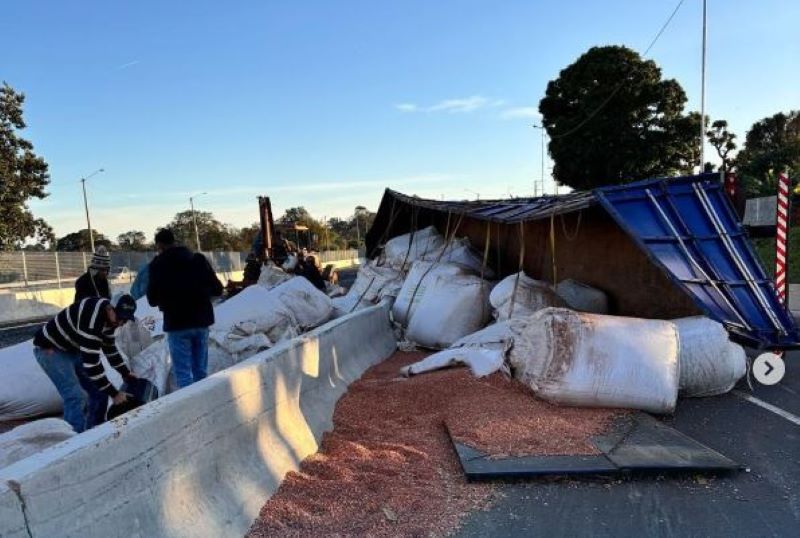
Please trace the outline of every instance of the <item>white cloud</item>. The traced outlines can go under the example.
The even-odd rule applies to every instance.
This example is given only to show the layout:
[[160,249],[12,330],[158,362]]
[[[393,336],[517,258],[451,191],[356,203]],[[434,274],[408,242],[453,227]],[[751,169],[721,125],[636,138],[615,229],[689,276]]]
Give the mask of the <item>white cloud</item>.
[[444,100],[428,108],[427,111],[442,111],[450,113],[466,113],[491,106],[496,106],[497,101],[479,95],[476,95],[465,98],[457,98]]
[[120,65],[116,67],[116,70],[121,70],[126,69],[135,65],[139,64],[141,62],[138,60],[134,60]]
[[412,103],[403,103],[393,105],[397,109],[406,112],[435,112],[458,113],[470,113],[481,109],[502,106],[505,101],[498,99],[493,99],[478,95],[474,95],[470,97],[446,99],[441,101],[430,106],[425,107]]
[[537,108],[533,106],[523,107],[509,108],[503,111],[500,115],[502,119],[536,119],[540,118],[540,114]]
[[417,105],[412,103],[398,103],[400,104],[395,104],[394,107],[398,110],[405,112],[413,112],[418,110],[419,109]]

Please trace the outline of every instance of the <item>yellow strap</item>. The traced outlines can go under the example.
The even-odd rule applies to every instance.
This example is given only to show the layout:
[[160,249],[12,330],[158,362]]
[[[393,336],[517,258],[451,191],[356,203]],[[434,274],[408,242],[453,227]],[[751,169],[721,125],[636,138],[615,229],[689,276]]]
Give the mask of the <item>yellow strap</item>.
[[491,227],[491,221],[487,221],[486,240],[485,238],[484,254],[482,263],[481,274],[481,279],[485,278],[484,277],[485,271],[487,264],[491,238],[491,233],[490,235]]

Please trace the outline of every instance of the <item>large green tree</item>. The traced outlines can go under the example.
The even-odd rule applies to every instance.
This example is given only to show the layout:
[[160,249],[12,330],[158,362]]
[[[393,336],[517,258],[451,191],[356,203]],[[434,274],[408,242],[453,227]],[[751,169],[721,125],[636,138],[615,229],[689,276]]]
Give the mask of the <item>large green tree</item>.
[[736,135],[728,130],[728,124],[726,120],[717,120],[712,123],[710,130],[706,131],[706,136],[716,151],[721,162],[720,167],[721,171],[726,172],[730,171],[734,164],[735,159],[731,153],[735,150],[737,146],[735,142]]
[[[60,238],[56,242],[56,250],[63,251],[86,251],[91,252],[91,243],[88,229],[82,229],[78,231],[70,233]],[[92,235],[95,247],[103,245],[110,250],[113,245],[110,240],[96,230],[92,229]]]
[[795,181],[800,173],[800,111],[791,111],[787,113],[778,113],[754,123],[746,135],[744,145],[736,159],[737,172],[740,182],[748,196],[758,196],[775,195],[777,187],[777,174],[786,170]]
[[143,231],[132,230],[119,235],[118,234],[117,241],[120,250],[131,251],[144,251],[152,249],[152,245],[148,243],[147,237]]
[[215,218],[211,212],[195,211],[187,210],[176,214],[173,220],[165,227],[172,230],[177,242],[193,249],[197,248],[195,232],[195,216],[202,250],[207,251],[218,250],[227,251],[240,250],[240,242],[237,230],[224,224]]
[[26,127],[23,117],[24,94],[16,92],[8,84],[4,83],[0,89],[0,250],[8,250],[20,248],[26,239],[33,238],[38,244],[53,243],[53,231],[43,219],[35,217],[27,206],[29,199],[46,197],[45,187],[49,184],[48,164],[33,152],[33,144],[19,136],[18,132]]
[[663,80],[660,69],[652,60],[643,60],[637,52],[622,46],[592,47],[573,63],[561,71],[558,78],[549,82],[545,94],[539,105],[542,121],[550,138],[549,152],[554,162],[553,174],[556,180],[577,189],[587,189],[610,184],[619,184],[650,177],[690,172],[699,162],[699,145],[700,115],[696,113],[684,114],[686,95],[678,82],[672,79]]

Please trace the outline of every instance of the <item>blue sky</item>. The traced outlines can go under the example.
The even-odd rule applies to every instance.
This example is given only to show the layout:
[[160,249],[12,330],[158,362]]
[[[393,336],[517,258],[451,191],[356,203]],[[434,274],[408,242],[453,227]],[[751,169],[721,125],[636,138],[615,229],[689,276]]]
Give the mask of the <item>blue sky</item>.
[[[540,173],[539,132],[529,127],[548,81],[592,45],[621,44],[643,51],[679,0],[438,1],[202,1],[72,2],[34,0],[6,3],[0,25],[4,41],[0,78],[26,94],[26,136],[51,166],[51,197],[30,206],[54,226],[59,236],[85,226],[78,178],[104,166],[106,172],[87,181],[94,227],[112,237],[131,228],[151,233],[187,207],[189,194],[208,191],[196,201],[198,209],[211,211],[224,222],[240,226],[256,221],[256,195],[269,194],[276,210],[303,204],[316,216],[347,216],[359,204],[375,209],[385,186],[427,197],[466,198],[531,194]],[[800,3],[795,0],[709,0],[707,112],[713,119],[726,118],[742,139],[751,123],[774,112],[800,107],[800,75],[798,70]],[[701,0],[686,0],[649,56],[686,89],[690,109],[699,109]]]

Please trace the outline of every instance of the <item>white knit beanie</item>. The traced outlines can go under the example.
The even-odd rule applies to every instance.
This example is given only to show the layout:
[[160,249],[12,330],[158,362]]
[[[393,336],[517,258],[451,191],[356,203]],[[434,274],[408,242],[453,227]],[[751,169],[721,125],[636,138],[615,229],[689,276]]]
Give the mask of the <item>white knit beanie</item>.
[[106,270],[110,269],[111,263],[110,255],[106,247],[102,246],[98,246],[95,252],[92,256],[90,267],[94,269],[102,270]]

